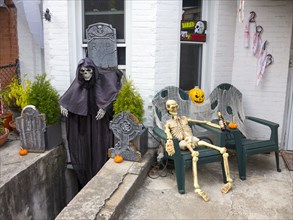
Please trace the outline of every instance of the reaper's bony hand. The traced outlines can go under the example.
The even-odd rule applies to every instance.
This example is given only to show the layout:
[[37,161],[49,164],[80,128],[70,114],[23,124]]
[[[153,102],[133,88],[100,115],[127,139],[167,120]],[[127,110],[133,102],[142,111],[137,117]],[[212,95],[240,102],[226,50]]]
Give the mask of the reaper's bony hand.
[[175,154],[175,150],[174,145],[172,140],[167,140],[166,145],[165,143],[165,148],[169,156],[171,156]]
[[61,114],[66,117],[68,117],[68,110],[62,106],[60,106],[61,110]]
[[99,120],[103,118],[106,112],[104,109],[99,109],[96,116],[96,120]]

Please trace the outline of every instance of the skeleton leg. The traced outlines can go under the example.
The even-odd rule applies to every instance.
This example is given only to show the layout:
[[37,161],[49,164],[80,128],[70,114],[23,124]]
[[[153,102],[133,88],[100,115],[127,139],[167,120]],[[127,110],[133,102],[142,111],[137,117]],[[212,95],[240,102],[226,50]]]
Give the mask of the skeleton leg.
[[221,192],[224,193],[228,193],[233,186],[233,181],[230,176],[230,174],[228,162],[228,155],[229,157],[228,153],[225,153],[221,156],[223,156],[224,164],[224,168],[226,176],[227,183],[222,187]]
[[212,148],[218,151],[222,154],[226,153],[226,148],[222,147],[219,147],[214,145],[201,140],[197,142],[197,145],[200,146],[204,146]]
[[192,145],[191,141],[188,141],[186,146],[189,151],[191,152],[192,158],[192,163],[193,177],[195,192],[196,193],[205,201],[209,201],[209,199],[207,195],[200,187],[198,183],[197,166],[198,157],[199,153],[198,151],[194,151]]
[[225,169],[226,179],[227,183],[222,187],[221,192],[225,193],[229,192],[233,185],[233,181],[230,176],[229,166],[228,162],[228,158],[229,154],[226,151],[228,150],[224,147],[218,147],[209,143],[208,143],[204,141],[198,141],[197,144],[199,146],[204,146],[212,148],[219,151],[222,154],[224,163],[224,171]]

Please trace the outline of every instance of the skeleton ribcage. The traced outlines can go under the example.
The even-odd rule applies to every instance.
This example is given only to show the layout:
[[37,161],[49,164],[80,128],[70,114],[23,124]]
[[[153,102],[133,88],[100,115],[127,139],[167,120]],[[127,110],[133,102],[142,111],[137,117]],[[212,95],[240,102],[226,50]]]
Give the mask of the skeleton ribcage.
[[172,136],[176,137],[178,140],[182,140],[186,138],[187,137],[193,136],[192,133],[192,131],[189,125],[188,126],[188,121],[184,118],[177,118],[176,120],[174,119],[169,120],[168,122],[170,126],[169,126]]

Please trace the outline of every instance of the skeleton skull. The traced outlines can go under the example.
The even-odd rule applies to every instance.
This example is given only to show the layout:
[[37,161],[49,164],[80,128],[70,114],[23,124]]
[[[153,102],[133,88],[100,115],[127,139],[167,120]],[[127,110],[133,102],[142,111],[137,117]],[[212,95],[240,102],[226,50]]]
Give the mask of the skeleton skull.
[[205,27],[204,23],[202,21],[198,21],[196,24],[195,28],[194,33],[199,34],[203,34]]
[[92,77],[93,72],[93,68],[91,67],[86,67],[82,66],[80,70],[80,74],[83,75],[85,81],[89,81]]
[[173,115],[177,115],[178,105],[176,101],[174,100],[167,100],[166,105],[166,109],[168,110],[169,114]]

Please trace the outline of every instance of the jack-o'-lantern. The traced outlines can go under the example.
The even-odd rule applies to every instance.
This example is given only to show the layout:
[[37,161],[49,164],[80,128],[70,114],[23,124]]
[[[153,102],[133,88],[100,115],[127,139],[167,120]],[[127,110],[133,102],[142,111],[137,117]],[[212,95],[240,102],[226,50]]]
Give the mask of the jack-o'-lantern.
[[203,90],[202,90],[197,86],[192,89],[188,91],[190,92],[188,93],[191,98],[191,100],[195,103],[203,103],[205,98],[205,94],[204,94]]

